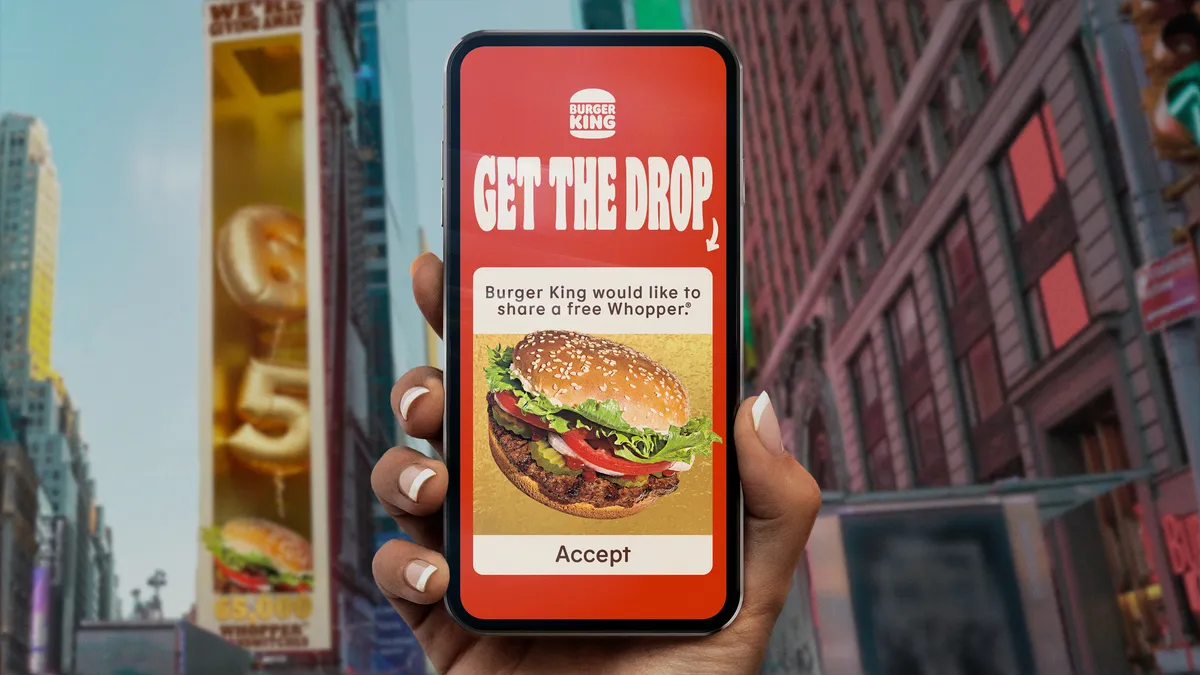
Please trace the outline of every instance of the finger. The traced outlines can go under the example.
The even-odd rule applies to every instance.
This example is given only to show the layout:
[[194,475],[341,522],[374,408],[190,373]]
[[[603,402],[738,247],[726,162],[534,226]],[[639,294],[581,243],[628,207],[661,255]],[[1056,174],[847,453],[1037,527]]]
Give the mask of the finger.
[[396,523],[399,528],[420,545],[435,550],[441,550],[444,542],[441,506],[445,497],[447,481],[447,473],[445,465],[409,448],[392,448],[381,458],[372,471],[371,480],[372,487],[380,504]]
[[412,277],[414,297],[419,308],[429,324],[440,338],[443,336],[443,292],[444,288],[443,263],[435,254],[427,252],[419,255],[410,266],[410,273]]
[[409,626],[415,629],[425,623],[425,619],[444,595],[449,579],[448,565],[442,555],[409,541],[394,539],[385,543],[377,552],[373,560],[373,574],[378,588]]
[[431,516],[439,511],[445,498],[447,486],[447,469],[442,462],[430,458],[411,448],[395,447],[386,452],[376,464],[371,475],[372,488],[384,508],[393,515]]
[[738,467],[743,487],[746,513],[745,554],[746,597],[743,610],[749,615],[757,615],[773,623],[784,603],[796,567],[806,544],[821,505],[820,490],[812,476],[783,446],[778,420],[768,395],[764,393],[743,403],[735,420],[734,433]]
[[442,424],[444,411],[444,392],[441,370],[428,366],[420,366],[405,373],[394,386],[391,393],[391,401],[392,407],[405,433],[416,438],[428,440],[441,453]]

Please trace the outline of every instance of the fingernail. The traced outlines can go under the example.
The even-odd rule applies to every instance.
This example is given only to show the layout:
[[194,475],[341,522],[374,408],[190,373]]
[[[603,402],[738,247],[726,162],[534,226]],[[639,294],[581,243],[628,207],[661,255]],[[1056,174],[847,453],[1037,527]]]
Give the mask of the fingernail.
[[756,399],[752,407],[752,416],[753,426],[761,442],[771,454],[781,455],[785,453],[783,445],[779,423],[767,392],[762,392]]
[[412,588],[421,593],[425,592],[428,581],[437,570],[437,567],[420,560],[414,560],[407,565],[404,571],[404,579]]
[[415,276],[415,272],[419,267],[421,262],[424,258],[426,254],[422,253],[415,258],[410,265],[410,276]]
[[417,501],[420,489],[424,483],[435,475],[435,470],[418,465],[413,465],[404,469],[399,477],[399,485],[403,493],[413,502]]
[[399,412],[403,420],[407,420],[409,410],[412,404],[420,397],[430,391],[427,387],[420,386],[409,388],[402,396],[399,405]]

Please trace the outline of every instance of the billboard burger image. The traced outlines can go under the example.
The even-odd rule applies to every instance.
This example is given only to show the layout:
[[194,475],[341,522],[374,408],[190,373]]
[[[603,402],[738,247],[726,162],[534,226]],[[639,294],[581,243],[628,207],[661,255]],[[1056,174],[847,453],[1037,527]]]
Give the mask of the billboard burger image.
[[677,376],[650,357],[630,347],[605,338],[570,331],[544,330],[527,334],[513,347],[489,349],[486,376],[489,448],[501,472],[526,495],[551,508],[582,518],[615,519],[635,515],[679,489],[681,480],[701,457],[710,455],[713,443],[721,442],[707,415],[692,416],[688,392]]
[[313,560],[311,543],[292,530],[270,521],[254,518],[235,518],[218,527],[205,528],[202,535],[205,547],[213,555],[215,593],[229,593],[304,592],[313,589]]

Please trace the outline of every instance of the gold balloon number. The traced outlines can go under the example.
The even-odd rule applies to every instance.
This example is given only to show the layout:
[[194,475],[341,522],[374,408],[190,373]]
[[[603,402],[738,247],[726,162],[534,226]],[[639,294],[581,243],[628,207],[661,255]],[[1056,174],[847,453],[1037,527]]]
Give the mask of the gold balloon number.
[[310,594],[285,594],[237,595],[225,595],[217,597],[214,608],[215,617],[220,623],[233,622],[266,623],[275,621],[300,620],[308,620],[312,613],[312,599]]
[[218,239],[217,256],[218,269],[223,286],[237,304],[260,322],[273,325],[304,318],[307,309],[306,260],[304,221],[287,211],[273,206],[248,206],[236,212],[222,230]]
[[292,473],[303,470],[307,464],[310,435],[310,412],[306,401],[289,392],[307,392],[309,381],[307,368],[267,362],[259,359],[250,359],[243,376],[238,398],[237,410],[244,423],[229,436],[228,446],[237,457],[253,465],[261,464],[271,466],[275,472]]

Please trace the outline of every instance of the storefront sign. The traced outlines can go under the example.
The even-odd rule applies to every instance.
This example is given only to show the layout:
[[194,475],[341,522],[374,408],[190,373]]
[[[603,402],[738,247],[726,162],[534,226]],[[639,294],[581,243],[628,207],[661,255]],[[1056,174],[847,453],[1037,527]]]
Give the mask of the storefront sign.
[[1189,607],[1194,614],[1200,612],[1200,568],[1197,563],[1200,555],[1200,517],[1195,513],[1184,516],[1166,515],[1161,518],[1164,540],[1173,574],[1180,577],[1186,590]]
[[1143,320],[1147,331],[1158,332],[1174,324],[1200,315],[1200,285],[1194,251],[1189,246],[1179,246],[1163,257],[1153,261],[1137,271],[1136,286]]

